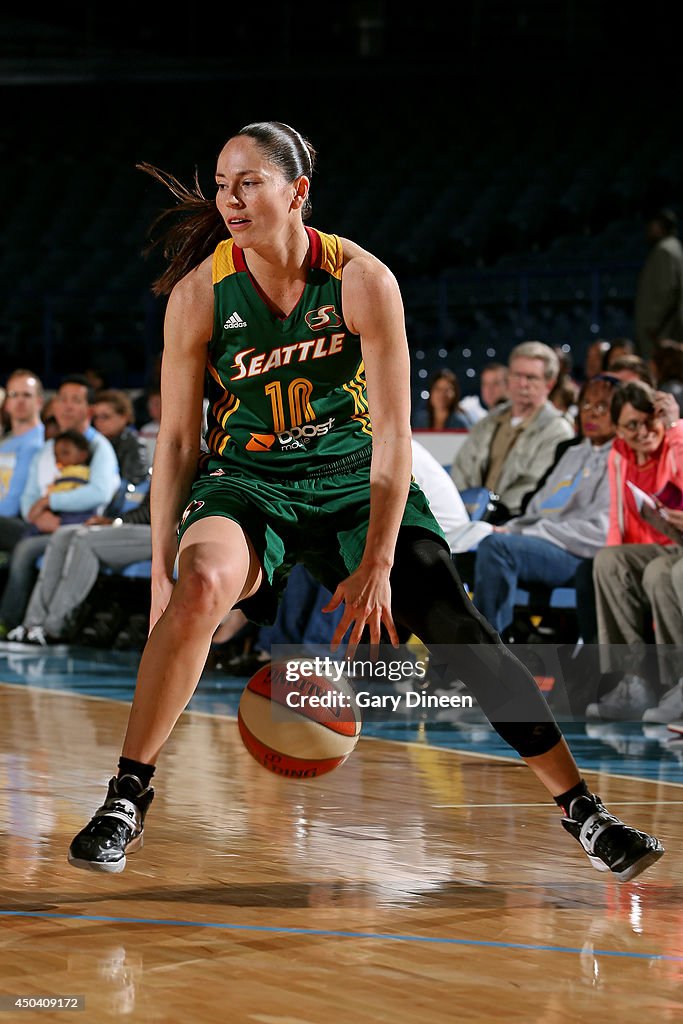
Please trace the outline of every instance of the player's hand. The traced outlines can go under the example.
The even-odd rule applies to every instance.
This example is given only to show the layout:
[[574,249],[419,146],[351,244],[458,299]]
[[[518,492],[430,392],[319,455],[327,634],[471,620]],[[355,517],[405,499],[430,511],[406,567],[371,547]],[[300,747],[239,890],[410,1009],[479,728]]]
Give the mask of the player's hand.
[[102,515],[94,515],[85,520],[84,526],[92,526],[96,525],[103,526],[111,525],[113,521],[112,519]]
[[321,611],[330,613],[344,603],[344,612],[331,641],[331,651],[336,652],[347,631],[352,626],[347,645],[347,657],[353,659],[366,624],[369,630],[371,648],[377,649],[380,643],[382,623],[386,629],[393,647],[399,647],[399,642],[391,611],[391,591],[389,579],[390,567],[364,566],[362,562],[355,571],[338,585],[331,599]]
[[153,576],[151,588],[151,604],[150,615],[149,632],[150,634],[157,622],[161,617],[169,603],[174,589],[174,582],[166,576],[158,577]]

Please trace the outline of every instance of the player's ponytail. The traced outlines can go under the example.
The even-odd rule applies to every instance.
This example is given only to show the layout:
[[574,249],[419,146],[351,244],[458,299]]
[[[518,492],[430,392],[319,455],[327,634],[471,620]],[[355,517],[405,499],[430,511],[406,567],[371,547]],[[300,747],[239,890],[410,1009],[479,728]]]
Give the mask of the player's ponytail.
[[144,250],[146,256],[159,247],[168,264],[164,272],[153,282],[152,291],[156,296],[169,294],[175,284],[214,251],[219,241],[229,237],[229,233],[213,199],[207,199],[202,193],[196,171],[191,188],[185,185],[172,175],[146,162],[135,165],[164,185],[177,199],[176,205],[161,212],[155,219],[150,227],[150,240]]

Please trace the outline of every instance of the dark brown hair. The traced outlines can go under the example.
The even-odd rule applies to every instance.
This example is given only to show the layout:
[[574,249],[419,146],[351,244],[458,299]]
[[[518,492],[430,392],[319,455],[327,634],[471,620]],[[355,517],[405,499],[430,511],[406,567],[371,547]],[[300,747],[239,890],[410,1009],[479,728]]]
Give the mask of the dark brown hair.
[[[150,225],[150,237],[160,228],[159,237],[151,237],[144,251],[145,255],[160,247],[168,267],[153,283],[152,292],[158,296],[170,293],[174,285],[212,253],[220,241],[230,237],[228,230],[213,200],[205,197],[201,189],[196,170],[192,186],[186,186],[173,175],[143,161],[135,166],[163,184],[177,200],[176,205],[161,212]],[[248,124],[230,138],[246,136],[258,143],[268,160],[277,165],[290,183],[305,174],[310,180],[315,166],[316,152],[310,142],[302,137],[298,131],[281,122],[269,121]],[[308,196],[301,212],[304,220],[310,216],[311,204]]]
[[452,386],[454,390],[454,395],[449,408],[449,415],[460,410],[460,406],[461,390],[459,380],[455,372],[445,366],[435,371],[432,375],[429,382],[429,397],[427,401],[427,410],[430,429],[434,427],[434,411],[431,399],[433,386],[440,380],[447,380]]
[[132,423],[134,419],[134,413],[133,404],[128,394],[120,390],[114,389],[105,389],[96,392],[94,399],[94,403],[104,403],[109,405],[117,414],[126,417],[127,423]]
[[654,382],[645,360],[636,354],[626,354],[615,359],[610,366],[608,373],[617,373],[623,370],[629,370],[638,374],[641,380],[651,386],[653,386]]
[[623,408],[628,402],[634,409],[652,415],[654,411],[655,391],[650,385],[642,381],[631,381],[622,383],[613,394],[611,402],[611,417],[614,423],[618,424],[620,415]]

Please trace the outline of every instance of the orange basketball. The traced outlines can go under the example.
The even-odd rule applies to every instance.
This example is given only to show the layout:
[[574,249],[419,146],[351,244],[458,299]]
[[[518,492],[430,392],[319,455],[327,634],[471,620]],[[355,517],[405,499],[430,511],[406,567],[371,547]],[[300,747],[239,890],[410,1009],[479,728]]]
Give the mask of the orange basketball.
[[275,774],[294,779],[311,779],[327,773],[343,764],[355,747],[361,731],[361,722],[352,687],[344,678],[337,681],[312,670],[313,663],[300,660],[265,665],[248,682],[241,696],[238,713],[238,726],[244,746],[260,764]]

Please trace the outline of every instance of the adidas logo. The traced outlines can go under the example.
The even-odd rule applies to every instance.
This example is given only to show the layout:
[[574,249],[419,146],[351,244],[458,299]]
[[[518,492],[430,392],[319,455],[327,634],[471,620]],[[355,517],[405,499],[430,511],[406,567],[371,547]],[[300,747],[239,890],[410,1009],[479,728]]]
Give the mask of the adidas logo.
[[225,322],[223,326],[224,329],[244,328],[247,327],[247,323],[241,318],[239,314],[235,311]]

